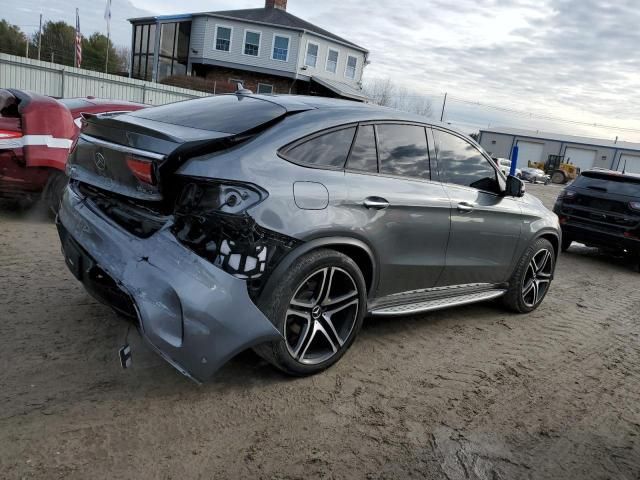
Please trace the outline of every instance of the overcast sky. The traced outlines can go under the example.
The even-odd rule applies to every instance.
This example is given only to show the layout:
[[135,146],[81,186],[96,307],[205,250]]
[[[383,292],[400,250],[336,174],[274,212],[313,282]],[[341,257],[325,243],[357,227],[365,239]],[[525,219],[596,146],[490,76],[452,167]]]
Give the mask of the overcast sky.
[[[640,141],[640,133],[583,126],[525,117],[498,110],[461,103],[460,98],[534,113],[593,123],[640,129],[640,1],[636,0],[387,0],[289,0],[288,11],[369,49],[371,64],[365,70],[365,79],[388,76],[416,92],[431,96],[435,110],[440,110],[444,91],[453,97],[445,118],[466,128],[503,125],[550,130]],[[80,7],[82,28],[86,36],[96,30],[105,30],[103,0],[2,0],[5,4],[0,15],[28,31],[36,31],[39,12],[52,21],[61,19],[73,24],[75,7]],[[130,25],[125,18],[149,14],[169,14],[230,9],[262,7],[263,0],[113,0],[112,36],[116,44],[130,44]]]

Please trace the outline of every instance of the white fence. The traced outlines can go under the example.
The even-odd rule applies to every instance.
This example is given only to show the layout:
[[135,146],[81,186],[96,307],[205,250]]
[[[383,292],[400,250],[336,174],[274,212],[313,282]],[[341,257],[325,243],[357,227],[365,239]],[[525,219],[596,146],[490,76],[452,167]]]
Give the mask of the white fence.
[[207,93],[92,71],[0,53],[0,88],[13,88],[32,91],[36,93],[60,98],[93,96],[103,98],[136,102],[154,105],[158,105],[211,95]]

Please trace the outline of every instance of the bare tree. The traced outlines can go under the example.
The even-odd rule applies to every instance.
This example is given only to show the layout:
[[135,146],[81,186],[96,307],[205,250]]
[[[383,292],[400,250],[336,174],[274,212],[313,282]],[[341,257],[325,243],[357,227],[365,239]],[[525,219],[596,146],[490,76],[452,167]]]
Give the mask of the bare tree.
[[371,99],[372,103],[383,106],[386,106],[428,117],[432,117],[432,104],[430,99],[425,96],[409,90],[405,87],[395,85],[390,78],[377,78],[365,83],[363,89],[365,94]]

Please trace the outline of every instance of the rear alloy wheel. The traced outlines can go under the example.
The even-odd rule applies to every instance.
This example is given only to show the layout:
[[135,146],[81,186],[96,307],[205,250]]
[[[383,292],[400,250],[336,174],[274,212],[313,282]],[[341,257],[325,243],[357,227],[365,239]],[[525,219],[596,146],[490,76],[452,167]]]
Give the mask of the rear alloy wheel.
[[555,267],[555,250],[548,240],[541,238],[530,245],[520,261],[509,283],[509,289],[503,298],[503,302],[509,309],[521,313],[527,313],[536,309],[542,302],[549,290]]
[[261,308],[282,334],[282,340],[261,345],[255,349],[258,354],[283,371],[295,375],[310,375],[323,370],[339,360],[352,343],[362,324],[366,304],[364,279],[356,264],[347,256],[331,250],[319,250],[303,256],[297,264],[286,273],[279,283],[280,287],[273,297],[261,303]]

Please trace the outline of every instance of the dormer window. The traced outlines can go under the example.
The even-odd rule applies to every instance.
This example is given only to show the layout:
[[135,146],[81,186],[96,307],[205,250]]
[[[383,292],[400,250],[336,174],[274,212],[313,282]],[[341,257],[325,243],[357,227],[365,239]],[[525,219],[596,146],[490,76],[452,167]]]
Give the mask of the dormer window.
[[338,60],[339,54],[338,50],[336,50],[329,48],[327,56],[326,69],[328,71],[332,73],[336,73],[337,69]]
[[309,42],[307,44],[307,50],[305,58],[305,66],[316,68],[319,49],[319,45]]
[[246,30],[245,33],[244,49],[243,51],[245,55],[254,56],[258,56],[260,50],[261,32],[257,31]]
[[357,58],[349,55],[347,58],[347,64],[345,72],[345,77],[352,79],[355,79],[356,74],[357,62]]

